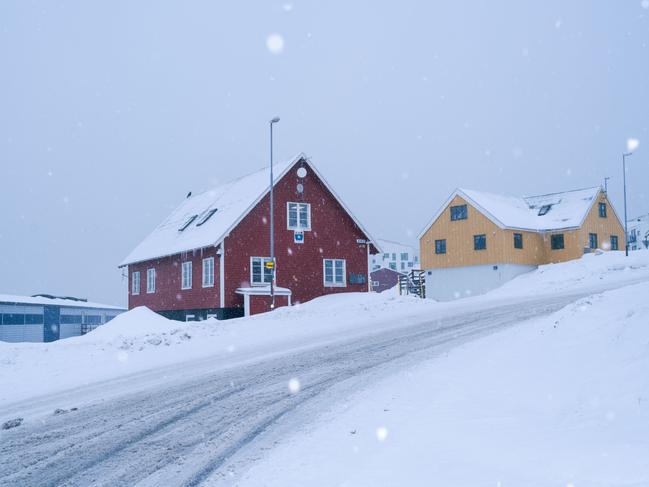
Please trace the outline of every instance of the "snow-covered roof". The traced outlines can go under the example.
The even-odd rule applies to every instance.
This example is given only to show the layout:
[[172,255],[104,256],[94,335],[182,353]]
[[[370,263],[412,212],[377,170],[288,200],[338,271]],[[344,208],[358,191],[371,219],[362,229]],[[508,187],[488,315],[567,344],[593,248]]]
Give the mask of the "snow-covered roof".
[[501,228],[505,228],[532,231],[553,231],[580,227],[601,190],[600,186],[589,188],[529,197],[513,197],[466,189],[456,189],[445,203],[438,211],[420,235],[420,239],[456,196],[459,196],[476,208]]
[[384,252],[400,252],[406,249],[417,255],[419,254],[419,249],[414,246],[397,242],[384,239],[378,239],[378,243],[381,247]]
[[124,308],[116,306],[73,299],[57,298],[49,298],[42,296],[24,296],[16,295],[0,294],[0,303],[7,303],[29,305],[51,305],[80,308],[94,308],[116,310],[122,311],[126,309]]
[[[269,176],[268,167],[202,193],[187,198],[148,236],[120,263],[118,267],[219,244],[261,200],[269,192]],[[354,221],[369,240],[377,247],[374,240],[337,195],[304,153],[300,153],[289,160],[273,164],[275,185],[292,167],[302,160],[307,161],[314,172]]]

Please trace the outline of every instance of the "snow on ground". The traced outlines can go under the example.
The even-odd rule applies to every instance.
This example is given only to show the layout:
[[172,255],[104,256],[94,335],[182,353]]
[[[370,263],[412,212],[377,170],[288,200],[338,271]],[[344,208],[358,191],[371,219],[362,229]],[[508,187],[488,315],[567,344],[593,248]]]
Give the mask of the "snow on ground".
[[403,371],[331,407],[310,426],[281,442],[239,479],[239,485],[292,486],[393,486],[397,485],[508,486],[649,486],[649,281],[582,299],[554,314],[469,343],[413,370]]
[[355,293],[332,295],[289,308],[281,308],[271,313],[223,322],[210,320],[199,323],[186,323],[167,320],[145,308],[139,308],[123,314],[85,336],[70,338],[51,343],[0,343],[0,406],[30,398],[176,364],[207,360],[211,369],[286,351],[315,345],[427,320],[434,316],[448,315],[494,304],[535,297],[541,294],[580,292],[649,278],[649,252],[637,251],[627,259],[622,252],[588,255],[577,261],[546,266],[521,277],[486,295],[445,303],[400,296],[393,292],[379,294]]

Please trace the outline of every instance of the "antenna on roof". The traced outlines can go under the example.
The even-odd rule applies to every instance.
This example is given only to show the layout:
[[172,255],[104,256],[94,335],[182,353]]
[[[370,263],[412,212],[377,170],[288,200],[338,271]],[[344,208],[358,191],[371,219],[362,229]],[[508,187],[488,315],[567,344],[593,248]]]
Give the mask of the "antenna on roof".
[[607,195],[607,183],[609,179],[612,179],[609,177],[605,177],[604,180],[604,191]]
[[192,194],[192,193],[190,190],[187,194],[186,198],[190,198]]

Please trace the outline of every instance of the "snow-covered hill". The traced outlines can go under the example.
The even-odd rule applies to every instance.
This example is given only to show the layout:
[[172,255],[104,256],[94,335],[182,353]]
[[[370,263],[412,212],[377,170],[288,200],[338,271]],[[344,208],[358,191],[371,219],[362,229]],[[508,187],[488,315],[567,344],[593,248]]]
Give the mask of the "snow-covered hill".
[[437,485],[468,486],[649,486],[649,282],[584,298],[552,315],[467,344],[416,369],[405,371],[370,387],[325,412],[315,424],[284,441],[239,480],[239,485],[294,486],[422,486]]
[[227,366],[233,363],[343,339],[427,320],[432,316],[451,315],[458,312],[535,297],[544,294],[591,292],[649,278],[649,252],[638,251],[627,258],[620,252],[588,255],[578,261],[544,266],[486,295],[445,303],[398,296],[393,293],[372,294],[362,293],[332,295],[289,308],[281,308],[271,313],[223,322],[212,320],[199,323],[185,323],[168,320],[144,308],[135,309],[88,334],[51,343],[0,343],[0,406],[20,400],[185,362],[209,360],[209,367]]

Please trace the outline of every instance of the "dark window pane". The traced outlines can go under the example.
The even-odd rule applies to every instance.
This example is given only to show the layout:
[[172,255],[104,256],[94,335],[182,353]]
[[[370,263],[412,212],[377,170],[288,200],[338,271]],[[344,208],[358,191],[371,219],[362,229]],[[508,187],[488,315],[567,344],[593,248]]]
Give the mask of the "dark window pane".
[[598,247],[598,239],[597,234],[593,233],[589,233],[589,245],[590,249],[597,249]]
[[480,235],[474,235],[474,250],[482,250],[486,249],[486,235],[482,234]]
[[451,221],[455,221],[460,220],[467,219],[467,205],[458,205],[456,206],[451,206]]
[[607,212],[606,203],[599,203],[599,216],[603,218],[606,218],[607,216]]
[[435,253],[438,254],[445,254],[446,252],[446,241],[445,239],[441,239],[439,240],[435,240]]
[[21,313],[16,313],[6,314],[6,312],[3,316],[3,324],[7,325],[16,324],[24,324],[25,322],[25,315]]
[[553,250],[557,250],[564,249],[564,235],[562,234],[551,235],[551,247]]
[[514,247],[517,249],[522,249],[523,247],[523,235],[520,233],[514,233]]
[[614,235],[612,235],[611,238],[611,250],[619,250],[619,244],[618,237]]
[[25,324],[43,324],[44,320],[44,318],[42,314],[26,314],[25,317]]

